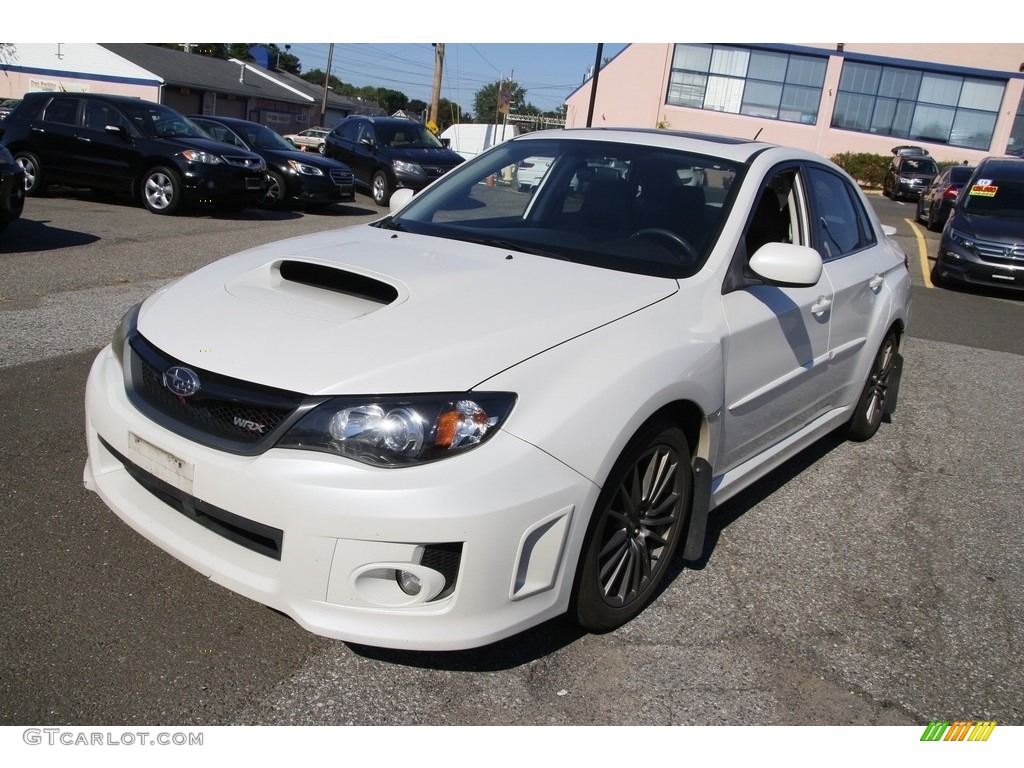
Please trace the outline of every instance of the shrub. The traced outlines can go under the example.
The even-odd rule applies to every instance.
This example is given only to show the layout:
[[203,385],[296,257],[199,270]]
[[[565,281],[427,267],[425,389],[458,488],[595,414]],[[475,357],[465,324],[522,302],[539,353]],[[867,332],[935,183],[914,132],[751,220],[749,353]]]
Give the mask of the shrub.
[[891,155],[884,155],[869,153],[855,153],[848,152],[837,154],[831,157],[831,161],[842,168],[863,187],[881,187],[886,173],[893,159]]

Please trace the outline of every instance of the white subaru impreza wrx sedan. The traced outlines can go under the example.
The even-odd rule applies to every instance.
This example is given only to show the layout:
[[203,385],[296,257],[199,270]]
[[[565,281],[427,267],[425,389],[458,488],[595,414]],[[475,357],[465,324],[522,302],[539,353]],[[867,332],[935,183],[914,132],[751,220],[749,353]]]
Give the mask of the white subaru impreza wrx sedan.
[[[287,614],[312,632],[357,643],[407,649],[459,649],[487,644],[564,613],[590,631],[609,631],[634,618],[651,601],[673,557],[700,559],[709,511],[825,434],[839,429],[855,441],[870,438],[895,406],[911,294],[907,261],[850,177],[827,160],[807,152],[752,141],[663,131],[588,129],[531,133],[503,143],[452,171],[418,194],[396,192],[390,215],[374,223],[273,243],[220,260],[166,287],[127,314],[91,369],[86,396],[88,453],[84,483],[140,534],[218,583]],[[509,170],[528,159],[548,165],[537,186],[522,191]]]

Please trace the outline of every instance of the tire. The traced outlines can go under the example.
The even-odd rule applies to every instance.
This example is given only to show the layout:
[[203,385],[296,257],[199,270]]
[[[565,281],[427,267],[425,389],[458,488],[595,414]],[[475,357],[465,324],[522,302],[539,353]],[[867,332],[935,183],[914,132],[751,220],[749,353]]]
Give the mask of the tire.
[[930,223],[924,218],[924,214],[923,195],[918,201],[916,209],[915,220],[919,223],[925,224],[930,230]]
[[630,441],[617,461],[598,499],[577,567],[568,617],[591,632],[607,632],[625,624],[639,614],[653,599],[683,535],[691,503],[692,471],[689,449],[684,433],[668,420],[654,420],[645,425]]
[[144,176],[140,188],[140,192],[143,203],[147,209],[156,214],[165,215],[171,215],[177,210],[181,203],[182,183],[177,172],[165,166],[157,166],[148,171]]
[[928,231],[936,232],[941,231],[944,222],[939,222],[935,209],[932,207],[929,208],[929,216],[927,224]]
[[37,196],[41,195],[45,192],[46,186],[40,162],[37,156],[30,152],[22,152],[14,156],[17,163],[23,170],[25,174],[25,185],[24,189],[26,196]]
[[280,207],[286,196],[286,183],[284,178],[278,173],[274,171],[269,171],[267,187],[258,200],[260,207],[267,210],[271,210]]
[[371,185],[371,194],[374,201],[378,206],[387,206],[389,202],[392,192],[390,183],[386,174],[382,171],[378,171],[373,174]]
[[326,147],[325,143],[321,142],[318,146],[318,151],[320,155],[324,156],[326,151]]
[[898,339],[896,333],[890,330],[886,335],[873,361],[868,377],[847,428],[847,439],[859,442],[868,440],[877,432],[886,411],[887,399],[894,376],[898,351]]

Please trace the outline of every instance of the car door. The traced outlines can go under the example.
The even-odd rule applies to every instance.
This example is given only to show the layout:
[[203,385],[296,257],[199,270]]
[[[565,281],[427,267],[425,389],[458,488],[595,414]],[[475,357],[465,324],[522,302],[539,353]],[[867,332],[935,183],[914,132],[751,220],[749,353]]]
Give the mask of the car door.
[[805,246],[811,245],[809,213],[801,164],[777,167],[764,178],[734,257],[733,273],[739,277],[725,285],[721,303],[729,330],[724,349],[725,383],[722,439],[716,462],[716,471],[727,472],[802,427],[829,408],[828,351],[833,291],[828,274],[823,271],[816,286],[767,285],[751,276],[746,265],[752,255],[767,242],[787,242]]
[[138,153],[135,147],[132,129],[129,122],[112,103],[96,98],[89,98],[85,100],[82,116],[82,124],[76,135],[76,160],[79,170],[81,182],[91,187],[124,191],[130,191],[135,169],[135,159]]
[[860,195],[848,179],[823,166],[811,164],[807,168],[809,199],[812,218],[812,243],[822,257],[824,271],[832,288],[829,335],[828,402],[834,406],[843,404],[858,393],[863,383],[863,377],[858,371],[870,330],[886,323],[891,298],[885,290],[884,272],[897,263],[885,264],[879,239],[872,226]]
[[81,147],[76,138],[79,129],[78,125],[81,100],[77,95],[55,95],[45,107],[41,116],[41,121],[34,122],[32,128],[32,149],[39,157],[44,173],[50,181],[70,183],[79,183]]

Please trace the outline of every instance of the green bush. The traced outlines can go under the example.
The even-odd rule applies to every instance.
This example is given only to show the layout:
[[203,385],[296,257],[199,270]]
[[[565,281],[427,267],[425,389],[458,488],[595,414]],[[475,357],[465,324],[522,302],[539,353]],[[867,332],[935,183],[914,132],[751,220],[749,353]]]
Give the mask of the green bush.
[[869,153],[855,153],[848,152],[837,154],[831,157],[831,161],[842,168],[863,187],[870,188],[881,188],[886,173],[893,159],[892,155],[884,155]]

